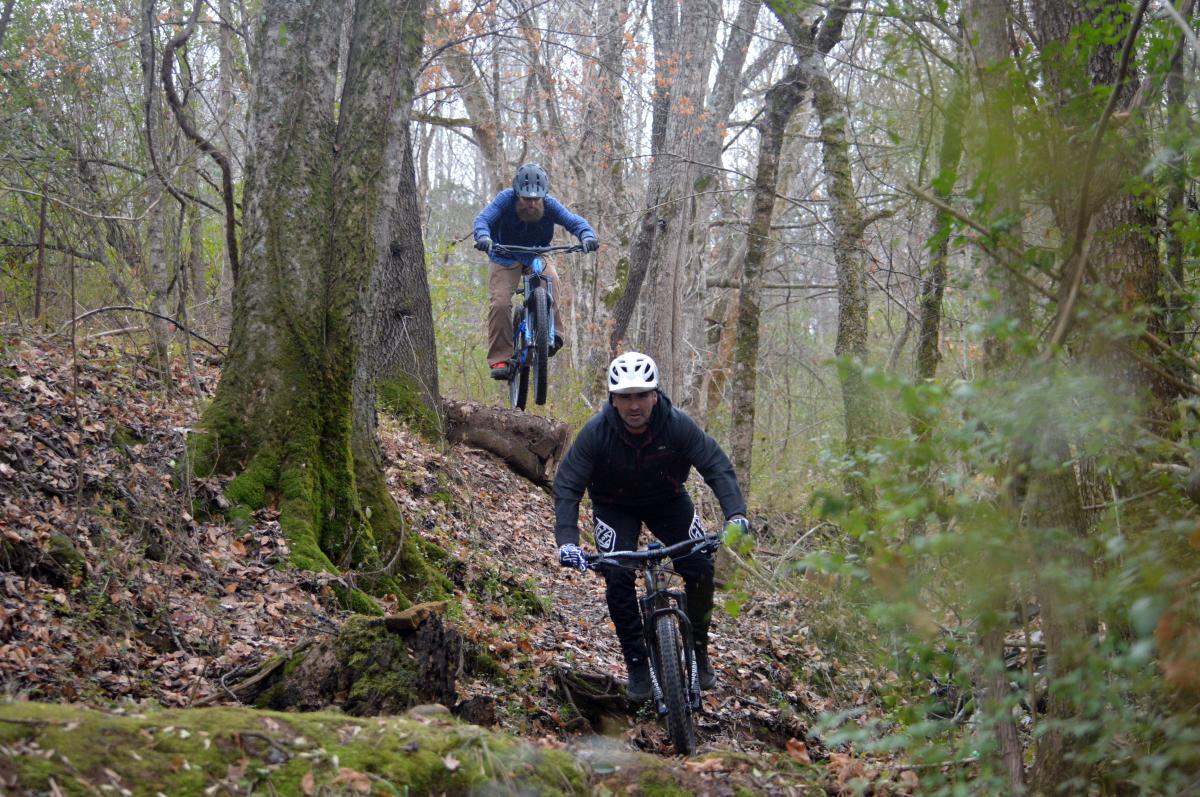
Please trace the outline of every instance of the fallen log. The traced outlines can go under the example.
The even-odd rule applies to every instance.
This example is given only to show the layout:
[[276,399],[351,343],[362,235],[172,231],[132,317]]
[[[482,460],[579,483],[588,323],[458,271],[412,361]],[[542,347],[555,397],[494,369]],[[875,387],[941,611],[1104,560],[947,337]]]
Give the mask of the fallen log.
[[477,402],[443,399],[443,408],[447,440],[453,443],[461,442],[486,451],[502,459],[513,471],[537,484],[547,484],[552,479],[556,466],[568,448],[572,432],[566,424],[552,419],[522,411],[483,405]]

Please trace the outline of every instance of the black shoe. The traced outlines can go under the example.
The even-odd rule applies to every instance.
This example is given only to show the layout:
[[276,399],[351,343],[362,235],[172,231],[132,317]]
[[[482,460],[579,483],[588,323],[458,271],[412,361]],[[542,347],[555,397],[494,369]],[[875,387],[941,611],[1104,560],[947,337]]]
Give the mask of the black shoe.
[[706,648],[694,648],[695,660],[698,672],[700,686],[702,690],[710,690],[715,686],[716,680],[716,674],[711,665]]
[[491,364],[490,369],[491,378],[497,380],[505,380],[509,379],[512,372],[512,368],[510,360]]
[[556,333],[553,342],[549,348],[548,353],[548,357],[553,357],[564,345],[564,341],[562,337]]
[[629,700],[636,703],[644,702],[650,698],[652,689],[649,662],[645,659],[632,659],[627,662],[628,677],[627,694]]

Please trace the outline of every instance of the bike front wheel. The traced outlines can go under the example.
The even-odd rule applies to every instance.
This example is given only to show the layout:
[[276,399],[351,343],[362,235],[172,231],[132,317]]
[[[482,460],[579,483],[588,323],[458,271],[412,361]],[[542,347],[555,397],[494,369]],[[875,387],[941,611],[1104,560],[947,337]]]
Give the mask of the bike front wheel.
[[532,365],[535,403],[539,405],[545,404],[548,390],[549,328],[550,324],[549,311],[549,299],[545,287],[539,286],[533,292],[533,330]]
[[688,696],[688,674],[685,667],[686,655],[677,617],[673,614],[661,614],[655,621],[659,674],[659,681],[667,711],[666,715],[668,735],[676,753],[683,755],[694,754],[697,745],[695,728]]
[[525,307],[516,307],[513,314],[514,344],[516,350],[514,357],[514,370],[508,379],[511,406],[515,409],[525,409],[527,400],[529,381],[529,366],[527,361],[523,366],[518,365],[520,359],[520,349],[523,345],[519,331],[525,319]]

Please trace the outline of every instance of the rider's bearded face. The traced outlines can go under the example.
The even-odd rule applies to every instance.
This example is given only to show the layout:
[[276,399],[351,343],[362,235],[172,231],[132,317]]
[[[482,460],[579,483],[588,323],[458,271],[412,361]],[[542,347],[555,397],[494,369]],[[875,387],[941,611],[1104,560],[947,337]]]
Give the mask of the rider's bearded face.
[[518,197],[516,210],[518,217],[522,222],[529,223],[540,221],[544,214],[544,204],[541,197],[534,198]]
[[654,407],[657,403],[657,391],[650,390],[638,393],[612,394],[611,399],[616,410],[626,428],[630,433],[639,434],[646,431]]

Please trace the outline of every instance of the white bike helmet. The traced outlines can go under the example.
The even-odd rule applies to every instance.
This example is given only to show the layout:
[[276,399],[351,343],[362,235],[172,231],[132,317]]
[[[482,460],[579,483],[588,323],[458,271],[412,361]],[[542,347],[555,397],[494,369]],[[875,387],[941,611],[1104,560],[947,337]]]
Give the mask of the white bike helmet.
[[610,364],[608,371],[608,387],[610,394],[619,394],[638,393],[653,390],[658,387],[658,369],[653,359],[647,355],[636,352],[627,352],[616,357]]

